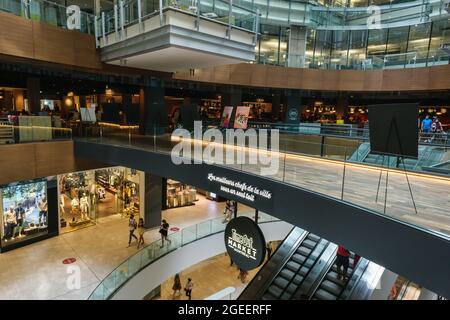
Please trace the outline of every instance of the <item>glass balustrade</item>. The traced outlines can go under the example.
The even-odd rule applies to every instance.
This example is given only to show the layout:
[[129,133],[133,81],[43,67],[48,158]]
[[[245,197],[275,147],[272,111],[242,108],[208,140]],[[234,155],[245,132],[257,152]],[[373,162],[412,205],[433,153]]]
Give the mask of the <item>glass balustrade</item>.
[[[222,217],[204,221],[195,225],[189,226],[178,231],[167,235],[170,241],[162,245],[161,240],[155,241],[146,246],[127,259],[108,275],[104,278],[92,293],[89,298],[91,300],[107,300],[122,286],[139,272],[152,263],[166,254],[174,251],[181,247],[200,239],[224,231],[226,226]],[[267,214],[259,212],[260,219],[258,223],[274,222],[279,220]],[[243,216],[254,217],[254,212],[245,212],[238,212],[238,216]]]

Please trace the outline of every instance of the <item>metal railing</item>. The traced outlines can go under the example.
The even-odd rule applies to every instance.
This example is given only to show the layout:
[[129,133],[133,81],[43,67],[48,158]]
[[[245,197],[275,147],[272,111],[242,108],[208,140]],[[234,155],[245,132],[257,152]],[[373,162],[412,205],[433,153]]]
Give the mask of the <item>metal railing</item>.
[[[165,255],[176,250],[181,247],[208,236],[225,231],[226,226],[222,217],[218,218],[207,220],[198,224],[187,227],[168,235],[170,242],[165,242],[168,244],[161,246],[161,240],[154,241],[140,250],[135,254],[128,258],[102,280],[95,290],[91,294],[88,299],[91,300],[105,300],[109,299],[129,280],[145,268]],[[274,222],[280,220],[259,211],[258,223]],[[253,217],[254,212],[244,212],[237,215],[244,216]]]
[[103,38],[103,45],[108,45],[105,39],[108,34],[115,33],[116,40],[121,40],[125,39],[125,29],[131,25],[138,24],[140,33],[144,30],[144,23],[147,19],[158,16],[160,26],[165,25],[165,12],[170,9],[186,13],[196,18],[195,26],[198,31],[202,20],[215,21],[227,26],[227,37],[231,38],[231,30],[234,28],[240,29],[257,34],[259,29],[259,13],[234,5],[232,1],[218,0],[160,0],[158,6],[150,6],[147,2],[144,6],[142,0],[132,0],[126,1],[120,0],[114,5],[114,9],[110,11],[102,12],[101,16],[95,17],[95,33],[98,47],[100,44],[100,38]]
[[73,11],[67,7],[51,1],[43,0],[2,0],[0,3],[0,11],[7,12],[31,20],[44,22],[55,26],[67,29],[76,30],[93,35],[94,35],[94,15],[80,10],[80,19],[76,26],[71,26],[71,18]]

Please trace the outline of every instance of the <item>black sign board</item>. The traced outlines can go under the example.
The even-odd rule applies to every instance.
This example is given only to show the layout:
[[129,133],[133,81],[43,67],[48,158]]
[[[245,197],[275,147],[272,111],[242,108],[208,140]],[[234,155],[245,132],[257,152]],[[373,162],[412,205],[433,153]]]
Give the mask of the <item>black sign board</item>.
[[402,103],[398,104],[369,105],[369,125],[371,152],[377,154],[397,156],[404,157],[417,158],[418,154],[418,103]]
[[266,250],[265,238],[259,226],[251,219],[247,217],[242,216],[233,219],[229,222],[225,230],[225,245],[228,253],[233,262],[240,268],[244,270],[251,270],[256,268],[262,264],[265,258]]
[[272,192],[264,187],[253,185],[237,178],[237,176],[223,175],[211,172],[207,174],[208,186],[207,190],[224,196],[226,198],[236,200],[241,203],[254,207],[255,203],[258,203],[259,207],[267,211],[271,209],[273,205]]

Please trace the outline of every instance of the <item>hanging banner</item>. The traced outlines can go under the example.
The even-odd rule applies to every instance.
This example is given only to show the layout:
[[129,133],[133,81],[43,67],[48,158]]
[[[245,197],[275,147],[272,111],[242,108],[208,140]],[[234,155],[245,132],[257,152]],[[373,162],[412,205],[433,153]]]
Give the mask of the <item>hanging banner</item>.
[[251,107],[242,106],[238,106],[236,110],[236,113],[234,123],[234,128],[237,129],[247,129],[247,124],[249,116],[250,108]]

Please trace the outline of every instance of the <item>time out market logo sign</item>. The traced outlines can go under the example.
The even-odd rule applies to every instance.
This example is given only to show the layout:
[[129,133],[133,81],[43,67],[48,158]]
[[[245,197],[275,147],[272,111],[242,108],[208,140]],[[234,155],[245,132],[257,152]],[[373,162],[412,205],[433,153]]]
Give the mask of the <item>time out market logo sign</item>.
[[203,131],[202,121],[195,121],[193,134],[188,130],[179,128],[173,131],[171,139],[179,142],[172,148],[171,155],[172,162],[177,165],[182,164],[200,164],[205,163],[209,164],[230,165],[238,165],[245,164],[256,165],[255,168],[259,169],[261,175],[268,176],[277,174],[279,170],[279,131],[275,129],[268,130],[264,129],[255,130],[251,129],[244,130],[240,129],[228,129],[220,130],[216,128]]
[[266,253],[264,236],[258,225],[251,219],[243,216],[242,216],[233,219],[229,222],[225,230],[225,243],[227,251],[233,262],[243,270],[251,270],[261,265],[265,258],[265,253]]

